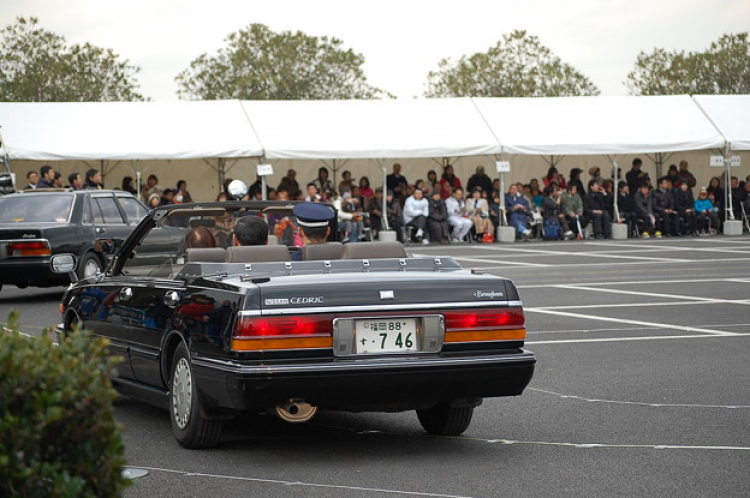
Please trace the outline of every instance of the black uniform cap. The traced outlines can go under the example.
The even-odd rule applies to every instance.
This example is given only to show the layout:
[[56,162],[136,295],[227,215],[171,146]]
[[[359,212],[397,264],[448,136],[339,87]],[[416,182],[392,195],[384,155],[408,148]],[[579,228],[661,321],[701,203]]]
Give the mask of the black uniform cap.
[[299,225],[305,227],[321,227],[328,226],[330,221],[334,216],[334,212],[332,208],[324,204],[307,202],[294,205],[293,212],[294,216],[296,217]]

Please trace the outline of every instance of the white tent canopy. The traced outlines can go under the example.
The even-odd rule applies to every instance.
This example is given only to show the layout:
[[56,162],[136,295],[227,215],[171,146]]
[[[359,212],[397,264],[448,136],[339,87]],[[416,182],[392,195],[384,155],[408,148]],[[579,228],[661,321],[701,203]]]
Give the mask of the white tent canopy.
[[729,141],[733,150],[750,150],[750,95],[730,96],[592,97],[538,98],[479,98],[348,101],[209,101],[82,103],[0,103],[0,127],[9,158],[31,160],[139,160],[266,157],[270,159],[373,159],[451,157],[501,154],[560,155],[628,154],[723,149]]
[[457,99],[405,100],[296,101],[242,101],[243,105],[264,148],[265,156],[270,159],[344,159],[371,158],[375,159],[468,156],[499,153],[501,145],[477,111],[470,98]]
[[256,137],[239,101],[183,101],[169,102],[51,103],[0,103],[0,126],[8,155],[11,159],[48,160],[142,160],[251,157],[262,155],[262,148]]
[[688,96],[662,96],[658,97],[576,97],[554,98],[477,98],[473,99],[482,115],[503,145],[505,154],[560,155],[623,154],[696,150],[724,147],[724,138]]
[[695,96],[694,99],[720,131],[730,145],[732,151],[750,150],[750,95],[723,95],[721,96]]

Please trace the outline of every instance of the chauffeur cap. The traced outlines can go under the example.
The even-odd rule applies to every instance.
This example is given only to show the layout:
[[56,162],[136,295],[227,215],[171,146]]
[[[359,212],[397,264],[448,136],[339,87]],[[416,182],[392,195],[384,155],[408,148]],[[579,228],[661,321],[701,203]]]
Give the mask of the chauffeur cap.
[[296,217],[299,225],[305,227],[321,227],[328,226],[329,222],[334,216],[334,210],[329,206],[324,204],[307,202],[294,205],[293,213]]

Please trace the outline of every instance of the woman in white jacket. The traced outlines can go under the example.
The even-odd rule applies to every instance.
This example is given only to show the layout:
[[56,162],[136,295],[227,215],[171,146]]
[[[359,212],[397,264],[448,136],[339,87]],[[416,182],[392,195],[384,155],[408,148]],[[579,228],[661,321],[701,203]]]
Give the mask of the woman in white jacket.
[[426,230],[427,218],[429,214],[429,205],[427,199],[424,198],[424,193],[421,189],[417,188],[410,197],[406,199],[403,211],[404,221],[405,225],[418,228],[414,235],[417,241],[421,240],[423,245],[429,244],[428,236],[425,231]]

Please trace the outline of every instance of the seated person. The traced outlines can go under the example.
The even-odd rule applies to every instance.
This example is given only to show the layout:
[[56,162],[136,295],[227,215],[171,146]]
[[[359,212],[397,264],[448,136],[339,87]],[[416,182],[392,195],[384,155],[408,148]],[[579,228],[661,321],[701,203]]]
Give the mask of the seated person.
[[434,188],[432,192],[431,197],[428,201],[429,206],[428,225],[428,230],[430,235],[430,239],[438,243],[450,243],[450,232],[448,224],[448,214],[446,204],[442,197],[442,191],[438,188]]
[[671,191],[671,183],[667,177],[663,177],[659,179],[659,188],[652,193],[652,207],[654,215],[656,219],[656,236],[660,237],[662,234],[670,236],[674,236],[679,234],[679,217],[674,208],[674,198]]
[[696,213],[694,207],[695,200],[687,182],[681,182],[678,190],[673,194],[675,203],[675,210],[682,223],[682,234],[686,235],[697,236]]
[[471,229],[473,224],[466,214],[466,207],[463,197],[464,191],[460,188],[456,188],[453,192],[452,196],[445,201],[448,214],[448,222],[452,229],[452,242],[462,242]]
[[568,222],[562,208],[562,192],[557,185],[553,184],[545,188],[546,195],[543,201],[542,212],[542,216],[545,223],[554,223],[558,225],[557,233],[559,239],[569,238],[573,238],[573,233],[569,228]]
[[268,235],[269,229],[268,225],[264,219],[258,216],[252,215],[239,218],[236,223],[234,228],[233,243],[234,246],[243,246],[264,245],[268,245]]
[[417,229],[414,235],[415,241],[421,241],[425,245],[429,244],[429,237],[425,232],[427,228],[427,218],[429,214],[429,208],[427,200],[423,197],[424,193],[421,188],[415,188],[411,196],[406,199],[403,211],[404,221],[406,226],[411,226]]
[[562,196],[562,211],[571,230],[580,239],[584,237],[583,230],[588,224],[588,220],[584,214],[584,205],[582,197],[578,192],[578,183],[570,181],[567,186],[566,191]]
[[[294,206],[293,213],[297,220],[299,228],[299,234],[304,245],[317,244],[322,244],[326,242],[331,232],[330,227],[330,223],[334,216],[334,211],[329,206],[319,203],[310,203],[304,202]],[[298,250],[291,253],[291,259],[294,261],[302,261],[302,251]]]
[[634,204],[633,196],[630,195],[629,186],[626,181],[619,181],[618,186],[617,203],[619,218],[618,222],[627,224],[630,236],[632,237],[636,236],[636,227],[637,217]]
[[482,191],[481,187],[475,187],[472,193],[472,197],[467,201],[468,209],[468,214],[474,226],[477,241],[482,241],[484,234],[488,233],[494,236],[494,228],[491,220],[489,216],[489,206],[486,199],[482,198]]
[[648,182],[642,182],[639,187],[638,190],[633,197],[633,207],[637,222],[641,222],[643,227],[642,238],[650,238],[649,233],[654,234],[655,218],[652,208],[652,198],[650,192],[650,188]]
[[718,229],[720,224],[718,210],[714,205],[710,199],[706,188],[702,187],[698,199],[695,200],[694,209],[697,215],[697,226],[700,230],[700,233],[707,234],[714,230]]
[[607,207],[607,203],[603,192],[602,186],[598,183],[596,179],[590,179],[588,186],[589,192],[586,196],[585,203],[585,210],[588,217],[593,223],[594,227],[594,237],[599,238],[610,239],[612,235],[611,226],[611,219]]
[[531,210],[528,200],[525,197],[519,190],[517,184],[512,184],[505,198],[505,208],[508,214],[508,221],[510,225],[515,228],[518,236],[522,236],[527,239],[531,232],[529,225],[529,221]]

